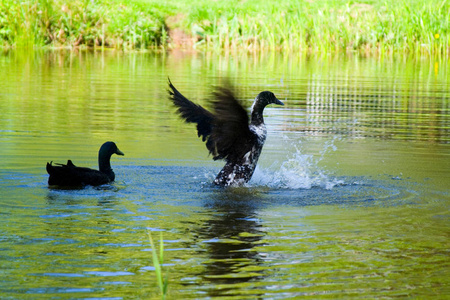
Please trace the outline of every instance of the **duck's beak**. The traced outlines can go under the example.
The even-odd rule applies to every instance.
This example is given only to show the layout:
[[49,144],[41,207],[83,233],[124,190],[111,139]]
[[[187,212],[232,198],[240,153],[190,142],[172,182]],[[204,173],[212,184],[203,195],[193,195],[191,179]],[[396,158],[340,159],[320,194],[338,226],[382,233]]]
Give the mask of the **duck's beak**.
[[282,102],[277,98],[275,99],[277,100],[273,103],[275,104],[284,106],[284,103]]
[[118,155],[124,156],[124,153],[117,148],[117,151],[114,153]]

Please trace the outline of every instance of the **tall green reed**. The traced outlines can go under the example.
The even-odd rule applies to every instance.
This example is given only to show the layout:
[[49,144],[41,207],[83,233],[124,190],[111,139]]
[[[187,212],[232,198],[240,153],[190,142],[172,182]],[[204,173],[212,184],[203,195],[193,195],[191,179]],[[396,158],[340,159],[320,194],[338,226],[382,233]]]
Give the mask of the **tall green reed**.
[[149,239],[152,250],[152,260],[155,271],[158,286],[160,290],[162,300],[163,299],[165,299],[167,295],[168,289],[168,273],[166,273],[166,277],[164,279],[162,272],[162,267],[164,260],[164,249],[162,232],[160,236],[159,251],[159,255],[158,257],[157,250],[157,249],[154,244],[152,236],[150,232],[148,232]]
[[75,0],[71,1],[57,0],[28,0],[23,1],[7,0],[0,0],[0,39],[4,46],[24,47],[43,46],[61,47],[86,46],[90,47],[105,46],[128,49],[145,48],[158,46],[166,42],[162,38],[162,28],[164,28],[164,17],[145,3],[128,0],[124,2],[100,0],[96,1],[86,0]]
[[168,17],[177,16],[177,26],[198,41],[192,46],[196,49],[218,51],[227,50],[262,51],[266,50],[285,51],[309,51],[325,53],[343,51],[360,51],[379,54],[399,52],[418,54],[450,54],[450,0],[383,0],[366,0],[358,2],[344,0],[324,1],[301,1],[295,0],[277,1],[237,0],[221,1],[193,0],[188,3],[181,0],[169,0],[163,3],[155,0],[75,0],[71,1],[57,0],[0,0],[0,39],[3,45],[19,47],[44,46],[59,47],[84,46],[91,47],[104,46],[122,49],[143,49],[176,45],[170,41],[170,30],[165,21]]
[[[399,1],[387,0],[383,2],[377,1],[366,1],[367,3],[352,3],[347,1],[319,2],[286,1],[282,2],[268,1],[258,5],[253,1],[241,2],[231,1],[212,3],[207,10],[199,0],[187,13],[188,25],[202,28],[205,38],[204,47],[214,49],[219,48],[223,49],[236,48],[253,50],[257,51],[267,49],[302,51],[306,50],[323,52],[350,51],[414,52],[425,53],[425,48],[431,53],[444,53],[450,49],[448,42],[450,13],[450,5],[447,0],[435,1]],[[438,31],[440,38],[435,38]]]

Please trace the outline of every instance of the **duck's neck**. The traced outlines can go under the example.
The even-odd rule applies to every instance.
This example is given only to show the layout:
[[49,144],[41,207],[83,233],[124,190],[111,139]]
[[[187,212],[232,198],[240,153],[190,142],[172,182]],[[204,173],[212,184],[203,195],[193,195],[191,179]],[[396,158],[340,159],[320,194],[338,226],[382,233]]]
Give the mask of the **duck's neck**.
[[263,111],[265,107],[265,105],[263,105],[259,102],[257,101],[255,101],[252,107],[251,118],[251,124],[257,126],[264,124],[263,113]]
[[99,165],[99,169],[101,172],[106,174],[112,180],[114,180],[114,173],[111,167],[110,163],[110,159],[111,155],[99,153],[98,161]]

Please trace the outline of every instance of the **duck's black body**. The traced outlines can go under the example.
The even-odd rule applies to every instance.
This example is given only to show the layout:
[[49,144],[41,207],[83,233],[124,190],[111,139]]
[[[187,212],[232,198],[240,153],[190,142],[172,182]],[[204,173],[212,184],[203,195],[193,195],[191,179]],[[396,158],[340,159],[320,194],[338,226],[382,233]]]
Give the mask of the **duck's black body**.
[[48,184],[52,186],[69,187],[78,187],[88,185],[96,186],[109,183],[115,180],[115,175],[110,164],[110,158],[112,154],[125,155],[117,147],[114,142],[106,142],[100,147],[98,158],[99,166],[99,170],[89,169],[91,168],[78,167],[73,164],[71,160],[67,160],[67,164],[57,164],[57,166],[52,165],[52,162],[47,163],[46,170],[50,176],[48,182]]
[[265,91],[258,94],[252,107],[251,118],[250,125],[247,112],[235,97],[232,91],[228,88],[218,88],[213,94],[215,99],[211,102],[214,110],[214,114],[208,111],[199,105],[195,104],[183,96],[172,84],[169,79],[169,90],[170,98],[177,108],[180,115],[184,118],[186,122],[197,124],[198,137],[202,136],[202,141],[206,141],[206,145],[215,160],[224,159],[226,164],[216,177],[214,183],[221,186],[238,186],[247,182],[251,179],[264,144],[266,137],[266,129],[263,118],[263,111],[266,105],[271,104],[284,105],[275,96],[272,92]]

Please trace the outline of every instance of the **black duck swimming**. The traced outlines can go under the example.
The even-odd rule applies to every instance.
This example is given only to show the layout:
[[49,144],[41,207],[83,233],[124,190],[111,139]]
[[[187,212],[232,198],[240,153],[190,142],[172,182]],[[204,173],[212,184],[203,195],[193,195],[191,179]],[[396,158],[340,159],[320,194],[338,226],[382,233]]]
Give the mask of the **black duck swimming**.
[[115,180],[115,175],[110,164],[110,159],[112,154],[123,155],[125,154],[120,151],[114,142],[106,142],[101,146],[98,155],[99,170],[82,167],[78,167],[73,164],[71,160],[67,160],[67,164],[54,164],[58,166],[52,165],[52,162],[47,163],[46,170],[50,176],[48,182],[48,184],[52,186],[71,187],[77,187],[89,185],[96,186],[109,183]]
[[221,186],[239,186],[249,181],[253,174],[264,144],[267,132],[263,117],[263,109],[269,104],[285,105],[271,92],[265,90],[257,95],[252,106],[250,124],[246,109],[239,103],[231,89],[226,87],[218,87],[213,94],[215,99],[211,101],[214,113],[209,111],[187,99],[177,90],[169,80],[169,89],[170,99],[177,108],[178,113],[189,123],[196,123],[199,138],[201,136],[214,160],[223,159],[227,162],[215,179],[214,183]]

